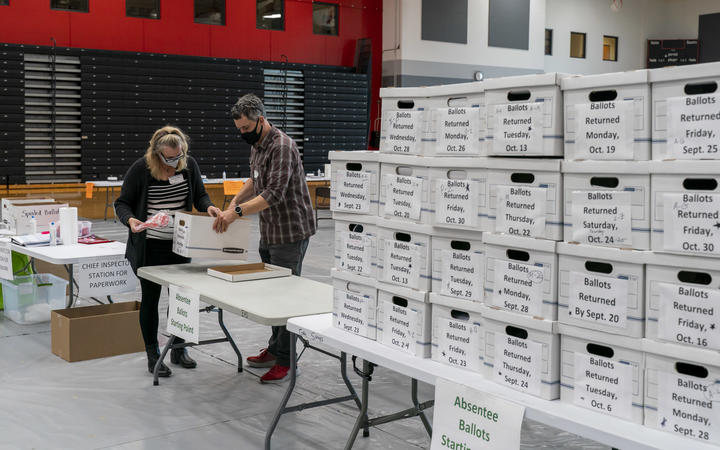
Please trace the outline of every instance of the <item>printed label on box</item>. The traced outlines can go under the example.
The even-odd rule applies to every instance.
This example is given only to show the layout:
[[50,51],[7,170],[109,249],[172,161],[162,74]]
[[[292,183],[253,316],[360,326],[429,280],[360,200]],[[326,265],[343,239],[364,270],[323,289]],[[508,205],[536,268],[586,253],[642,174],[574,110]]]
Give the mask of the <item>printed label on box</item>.
[[568,314],[573,318],[593,323],[611,326],[623,329],[627,328],[627,309],[629,286],[629,279],[603,276],[571,271],[569,281]]
[[663,197],[664,213],[664,250],[709,254],[716,255],[720,254],[720,194],[696,193],[664,193]]
[[476,324],[465,321],[460,321],[446,317],[437,317],[434,324],[438,334],[438,351],[439,359],[445,363],[454,366],[475,371],[480,370],[480,362],[478,357],[480,349],[479,339],[480,333],[480,327]]
[[523,155],[528,154],[543,154],[543,102],[531,103],[507,104],[495,105],[495,121],[492,139],[493,154]]
[[504,309],[538,317],[542,314],[543,288],[545,273],[544,267],[507,260],[496,259],[494,269],[494,283],[493,304]]
[[701,95],[667,98],[667,138],[668,156],[677,159],[716,159],[720,158],[718,139],[720,138],[720,95],[716,94]]
[[385,117],[382,138],[382,147],[384,152],[407,154],[418,154],[420,149],[420,131],[422,126],[424,111],[384,111],[383,116]]
[[632,192],[618,191],[572,191],[572,217],[573,225],[572,240],[579,243],[603,246],[622,247],[632,245]]
[[437,153],[451,155],[480,154],[478,130],[480,121],[479,107],[451,107],[449,108],[440,108],[435,110],[437,135]]
[[495,350],[493,376],[495,382],[506,385],[514,389],[529,393],[533,395],[539,396],[541,392],[542,358],[542,343],[534,342],[527,339],[522,339],[502,333],[495,332]]
[[0,240],[0,278],[8,280],[14,280],[14,275],[12,259],[11,245],[9,241],[5,240]]
[[576,159],[608,160],[630,160],[634,158],[633,152],[634,138],[634,120],[633,101],[616,101],[596,102],[576,105],[576,120],[575,155]]
[[338,170],[336,178],[337,181],[336,188],[335,210],[366,214],[370,212],[370,187],[372,175],[369,172]]
[[363,336],[367,336],[368,332],[369,304],[369,299],[362,295],[351,292],[335,289],[334,294],[335,298],[337,315],[336,319],[338,328],[339,328],[351,333]]
[[199,328],[199,320],[200,294],[192,290],[172,285],[169,285],[169,298],[168,315],[166,331],[188,342],[198,343],[200,331]]
[[178,222],[174,223],[173,246],[173,252],[179,255],[188,257],[189,252],[188,245],[187,241],[189,233],[189,224],[182,225]]
[[420,276],[421,258],[422,247],[416,244],[394,240],[385,240],[384,265],[385,281],[412,288],[417,288]]
[[436,183],[435,223],[441,225],[460,225],[476,227],[478,222],[478,195],[480,188],[478,181],[466,180],[438,179]]
[[534,187],[497,185],[496,230],[498,232],[527,237],[543,237],[545,233],[546,216],[547,188]]
[[391,301],[386,301],[383,308],[383,335],[382,340],[383,344],[390,346],[409,353],[414,354],[416,347],[416,330],[418,326],[418,313],[408,308],[393,304]]
[[660,314],[658,320],[658,332],[660,338],[671,341],[705,348],[720,349],[720,321],[716,315],[720,306],[720,290],[668,283],[659,283],[660,307]]
[[633,384],[632,367],[628,364],[602,357],[576,352],[574,362],[574,403],[583,407],[626,419],[630,419],[632,415],[632,388]]
[[73,268],[78,287],[78,295],[85,297],[100,297],[120,293],[129,292],[133,292],[137,289],[138,280],[133,271],[128,260],[123,256],[110,256],[99,258],[90,262],[76,263]]
[[720,442],[720,411],[714,402],[710,391],[714,388],[714,380],[699,378],[661,371],[658,371],[658,396],[657,425],[659,429],[684,436],[714,443]]
[[385,216],[404,219],[415,220],[420,220],[423,183],[423,179],[419,177],[415,177],[398,175],[385,175],[387,190],[385,209]]
[[474,301],[482,301],[482,281],[481,277],[484,272],[484,259],[482,254],[469,251],[455,250],[443,250],[441,256],[441,294]]
[[366,275],[372,273],[372,251],[373,249],[372,240],[369,236],[354,232],[344,232],[342,237],[341,260],[340,264],[342,270],[346,270],[354,273]]

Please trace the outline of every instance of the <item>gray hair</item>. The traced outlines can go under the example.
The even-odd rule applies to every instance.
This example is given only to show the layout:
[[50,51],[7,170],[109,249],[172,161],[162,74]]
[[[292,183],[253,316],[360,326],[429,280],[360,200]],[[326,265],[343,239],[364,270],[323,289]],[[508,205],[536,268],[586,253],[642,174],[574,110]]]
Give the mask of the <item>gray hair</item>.
[[265,116],[265,109],[262,100],[254,94],[246,94],[239,98],[239,99],[231,109],[232,118],[236,120],[241,118],[243,116],[250,120],[257,120],[259,116]]

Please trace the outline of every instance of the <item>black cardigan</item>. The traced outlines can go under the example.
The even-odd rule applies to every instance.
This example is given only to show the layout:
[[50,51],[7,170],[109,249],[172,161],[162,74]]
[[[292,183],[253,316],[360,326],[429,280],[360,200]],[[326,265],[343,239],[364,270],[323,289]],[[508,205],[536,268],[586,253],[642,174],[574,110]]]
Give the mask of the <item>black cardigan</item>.
[[[148,187],[153,178],[144,157],[141,157],[130,167],[125,176],[120,195],[114,203],[115,214],[123,225],[130,227],[128,223],[130,218],[135,218],[143,222],[147,220],[147,199]],[[204,187],[199,167],[194,158],[187,156],[187,167],[180,172],[189,180],[189,194],[185,209],[192,212],[193,204],[198,211],[205,212],[213,204]],[[145,264],[145,250],[146,232],[137,233],[129,232],[125,255],[135,272]]]

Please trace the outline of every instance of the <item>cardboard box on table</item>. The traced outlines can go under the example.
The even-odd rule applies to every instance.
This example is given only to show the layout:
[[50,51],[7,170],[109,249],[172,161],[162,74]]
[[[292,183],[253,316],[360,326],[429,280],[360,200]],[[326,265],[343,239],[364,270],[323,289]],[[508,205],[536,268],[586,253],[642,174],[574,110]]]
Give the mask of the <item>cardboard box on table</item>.
[[452,366],[478,373],[482,373],[484,354],[484,334],[480,303],[441,296],[431,292],[429,296],[432,307],[432,347],[431,356],[433,360]]
[[174,224],[173,251],[181,256],[190,257],[246,260],[249,246],[250,221],[245,218],[240,218],[232,223],[224,233],[217,233],[211,228],[215,219],[206,213],[181,211],[175,214]]
[[341,330],[375,340],[377,331],[377,291],[375,280],[360,276],[352,273],[331,269],[331,274],[333,286],[333,325]]
[[50,222],[54,222],[59,225],[59,212],[60,208],[67,207],[67,203],[51,201],[39,201],[28,203],[11,203],[3,217],[3,221],[8,224],[9,228],[19,235],[31,234],[31,219],[34,215],[37,225],[37,233],[48,231]]
[[482,303],[484,296],[485,257],[482,239],[483,233],[476,231],[466,231],[443,229],[435,229],[431,240],[432,252],[432,290],[436,295],[471,302]]
[[43,203],[56,201],[52,198],[46,197],[39,198],[17,197],[6,197],[1,199],[0,204],[0,219],[3,219],[3,223],[8,223],[5,219],[9,216],[5,215],[8,214],[13,205],[18,205],[32,203]]
[[398,88],[381,88],[379,93],[381,100],[381,123],[380,152],[401,155],[423,155],[426,147],[423,140],[427,131],[427,115],[429,103],[426,87],[402,87]]
[[376,222],[378,218],[374,216],[354,214],[346,214],[334,212],[333,217],[335,223],[334,242],[334,266],[337,270],[350,272],[374,280],[377,276],[378,254],[378,233]]
[[340,213],[377,215],[379,202],[379,186],[380,174],[379,151],[329,151],[328,156],[330,161],[331,193],[330,210]]
[[432,322],[431,305],[428,300],[428,292],[410,289],[399,286],[378,282],[377,341],[391,348],[415,355],[421,358],[429,358],[431,354],[431,326]]

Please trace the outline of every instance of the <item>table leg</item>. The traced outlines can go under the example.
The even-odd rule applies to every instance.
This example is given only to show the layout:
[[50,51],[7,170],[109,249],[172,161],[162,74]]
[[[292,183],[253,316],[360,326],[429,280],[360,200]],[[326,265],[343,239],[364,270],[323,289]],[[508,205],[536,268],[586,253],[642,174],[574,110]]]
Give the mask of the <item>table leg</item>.
[[290,332],[290,378],[288,387],[273,418],[266,434],[264,446],[265,450],[270,450],[271,437],[278,423],[281,416],[284,412],[290,397],[291,396],[295,386],[297,375],[296,347],[297,343],[297,334]]
[[357,395],[355,390],[350,381],[347,375],[347,355],[345,352],[341,352],[341,358],[340,356],[341,366],[341,375],[343,380],[358,408],[358,409],[362,409],[362,405]]
[[108,295],[107,298],[109,304],[113,304],[114,303],[110,295]]
[[368,412],[369,382],[369,378],[368,374],[370,369],[370,364],[367,360],[363,360],[363,373],[362,380],[361,407],[355,423],[346,443],[345,450],[350,450],[353,446],[360,428],[364,428],[364,435],[366,438],[369,434],[367,410]]
[[107,218],[107,210],[109,202],[109,198],[110,188],[108,185],[106,188],[106,201],[104,209],[104,219],[106,222]]
[[421,409],[420,404],[418,400],[417,394],[418,388],[418,381],[413,378],[411,382],[411,397],[412,401],[422,422],[429,436],[432,436],[432,427],[429,422],[425,414],[423,409]]
[[231,346],[236,354],[238,358],[238,372],[243,372],[243,362],[241,353],[235,343],[233,339],[226,328],[223,319],[223,310],[220,308],[218,308],[218,321],[221,328]]
[[153,372],[153,385],[158,387],[159,383],[159,372],[160,366],[168,352],[172,346],[175,340],[175,336],[171,335],[168,341],[156,363]]
[[69,299],[67,304],[67,308],[71,308],[73,306],[74,302],[75,285],[73,273],[73,264],[69,264],[65,266],[68,274],[69,286]]

